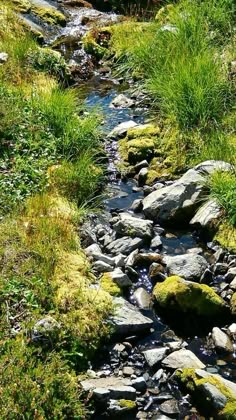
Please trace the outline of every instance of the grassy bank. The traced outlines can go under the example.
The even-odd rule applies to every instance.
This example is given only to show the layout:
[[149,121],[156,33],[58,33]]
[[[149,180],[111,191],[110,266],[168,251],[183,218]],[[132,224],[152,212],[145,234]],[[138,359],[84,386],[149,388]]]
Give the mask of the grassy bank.
[[0,306],[1,310],[0,333],[0,389],[0,409],[2,418],[8,419],[45,418],[65,419],[86,417],[79,387],[77,375],[84,369],[103,339],[109,334],[105,321],[111,310],[111,299],[109,294],[93,287],[95,279],[80,246],[78,226],[85,208],[100,190],[103,180],[103,169],[98,157],[102,151],[98,126],[99,118],[92,114],[84,116],[73,90],[64,90],[58,81],[66,71],[66,64],[60,55],[48,49],[42,49],[25,29],[9,6],[0,4],[0,51],[9,54],[6,62],[0,65],[0,197],[1,204],[0,217]]
[[[164,171],[173,175],[198,162],[210,159],[220,159],[230,162],[235,166],[236,146],[235,128],[236,120],[235,100],[236,88],[235,47],[235,4],[234,0],[206,1],[196,1],[182,0],[176,3],[170,3],[157,11],[156,19],[150,22],[140,22],[131,21],[122,23],[111,28],[112,36],[111,45],[115,58],[117,72],[135,77],[150,96],[154,104],[154,112],[161,131],[158,142],[158,147],[162,158]],[[212,193],[221,204],[223,200],[225,209],[231,224],[235,225],[235,200],[228,191],[229,184],[236,185],[235,171],[230,176],[230,182],[221,177],[220,193],[216,193],[218,180],[212,179],[210,183]],[[158,159],[157,157],[151,166],[154,180]],[[222,190],[225,199],[221,199]]]

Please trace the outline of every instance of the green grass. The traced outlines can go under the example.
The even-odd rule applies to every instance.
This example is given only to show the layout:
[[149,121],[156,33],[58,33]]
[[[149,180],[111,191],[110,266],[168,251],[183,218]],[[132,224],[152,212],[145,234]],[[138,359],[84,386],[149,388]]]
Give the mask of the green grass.
[[[128,70],[136,74],[140,74],[146,81],[145,86],[152,95],[162,115],[177,123],[181,129],[196,127],[203,129],[209,124],[213,124],[220,121],[225,112],[229,108],[232,97],[232,87],[228,80],[227,69],[224,65],[217,49],[220,37],[230,32],[233,19],[233,1],[204,1],[200,4],[196,1],[183,0],[170,10],[164,21],[148,24],[143,24],[139,27],[137,23],[125,24],[118,29],[114,27],[112,44],[120,59],[118,63],[121,69]],[[163,24],[171,25],[173,31],[163,30]]]
[[236,172],[229,173],[221,172],[215,172],[211,177],[208,185],[210,189],[210,193],[213,198],[220,204],[225,211],[227,218],[232,226],[236,227]]

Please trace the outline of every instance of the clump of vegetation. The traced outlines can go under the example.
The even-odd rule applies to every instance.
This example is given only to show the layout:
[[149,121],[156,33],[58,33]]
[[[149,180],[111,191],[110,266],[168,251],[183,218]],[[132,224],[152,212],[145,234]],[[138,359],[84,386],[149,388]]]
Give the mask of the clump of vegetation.
[[[0,218],[0,307],[1,311],[0,328],[1,345],[0,358],[1,380],[0,408],[3,418],[20,418],[81,418],[85,416],[76,374],[83,370],[101,343],[110,333],[106,320],[112,309],[111,296],[107,292],[92,287],[95,280],[87,260],[80,247],[78,228],[84,208],[100,188],[103,178],[102,157],[97,115],[84,115],[74,90],[64,90],[57,81],[65,67],[64,61],[50,50],[40,48],[27,32],[13,11],[8,6],[0,4],[0,49],[8,54],[8,60],[0,66],[0,195],[1,205]],[[48,326],[44,332],[42,326],[45,322]],[[52,330],[47,330],[52,324]]]
[[212,196],[222,207],[224,209],[228,219],[232,226],[236,227],[236,172],[215,172],[211,177],[209,181],[210,192]]

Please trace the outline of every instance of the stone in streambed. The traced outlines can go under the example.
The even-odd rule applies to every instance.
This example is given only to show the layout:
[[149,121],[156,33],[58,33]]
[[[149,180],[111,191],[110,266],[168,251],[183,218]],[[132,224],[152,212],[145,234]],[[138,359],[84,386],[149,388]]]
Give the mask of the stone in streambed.
[[167,347],[162,347],[158,348],[155,348],[143,351],[143,354],[147,363],[149,367],[153,367],[159,362],[164,359],[169,350],[169,348]]
[[113,226],[114,230],[121,235],[124,235],[136,238],[141,238],[146,239],[151,238],[152,234],[153,226],[153,222],[149,220],[143,219],[138,218],[133,216],[129,213],[121,213],[118,220]]
[[113,267],[106,263],[106,262],[98,260],[99,261],[96,261],[93,265],[93,270],[99,273],[101,273],[108,272],[113,270]]
[[141,187],[145,185],[147,179],[148,173],[148,169],[146,168],[142,168],[139,172],[137,176],[138,185]]
[[144,288],[140,287],[139,288],[135,290],[133,294],[133,298],[137,306],[142,309],[149,309],[151,305],[151,297],[147,291]]
[[196,254],[182,254],[184,255],[170,256],[166,256],[163,260],[166,265],[167,271],[169,275],[177,275],[182,277],[188,280],[192,280],[196,281],[200,280],[201,277],[205,271],[208,265],[206,259],[200,255]]
[[221,297],[217,295],[215,291],[209,286],[193,282],[187,281],[177,276],[168,277],[163,283],[157,283],[153,291],[154,296],[158,305],[165,310],[169,311],[172,310],[183,314],[186,313],[193,314],[209,318],[219,317],[227,315],[228,309],[225,303]]
[[147,267],[151,265],[153,263],[161,263],[163,262],[163,258],[161,255],[154,252],[153,253],[149,252],[143,252],[137,254],[134,259],[134,265]]
[[193,217],[200,204],[200,200],[204,195],[205,191],[204,182],[204,176],[210,175],[212,173],[217,170],[221,170],[230,171],[232,167],[231,165],[221,161],[206,161],[189,170],[179,179],[175,181],[172,185],[166,186],[148,195],[143,201],[143,210],[146,217],[165,223],[169,223],[179,222],[185,225]]
[[115,311],[114,316],[110,319],[113,325],[116,333],[126,336],[149,330],[153,324],[153,320],[143,315],[138,309],[138,308],[128,302],[122,298],[115,298],[113,301],[115,307]]
[[178,403],[177,400],[173,399],[165,401],[161,404],[160,404],[159,408],[162,413],[173,416],[174,415],[178,415],[179,413]]
[[108,135],[109,138],[117,139],[126,136],[127,132],[129,129],[134,127],[137,126],[137,122],[136,124],[133,120],[129,120],[131,121],[128,121],[121,123],[114,128]]
[[192,219],[191,218],[190,225],[191,225],[202,228],[211,228],[217,220],[218,220],[222,213],[222,210],[219,205],[215,200],[209,200],[205,203],[199,208],[197,212]]
[[150,279],[152,282],[156,282],[160,281],[161,282],[165,280],[166,279],[166,275],[164,273],[164,268],[161,264],[157,263],[152,263],[149,269],[149,275]]
[[195,368],[202,369],[206,366],[195,356],[195,354],[189,350],[185,349],[182,349],[175,351],[169,355],[163,360],[162,361],[162,365],[167,368],[175,369],[182,368]]
[[159,249],[157,248],[162,248],[162,241],[160,235],[156,235],[152,240],[151,243],[150,248],[154,250]]
[[220,328],[216,327],[214,327],[212,331],[212,339],[214,344],[217,351],[220,352],[232,353],[234,350],[233,345],[230,339]]
[[120,238],[113,241],[108,244],[106,248],[109,253],[117,255],[117,254],[121,253],[126,255],[129,254],[136,249],[142,246],[143,244],[143,239],[141,238],[133,238],[126,236],[121,238]]
[[123,272],[120,268],[116,268],[115,270],[110,273],[112,280],[121,288],[126,288],[132,286],[132,282],[128,276],[128,275]]
[[133,107],[135,103],[134,100],[133,100],[129,98],[123,94],[119,94],[121,95],[116,96],[112,101],[110,105],[110,108],[129,108]]

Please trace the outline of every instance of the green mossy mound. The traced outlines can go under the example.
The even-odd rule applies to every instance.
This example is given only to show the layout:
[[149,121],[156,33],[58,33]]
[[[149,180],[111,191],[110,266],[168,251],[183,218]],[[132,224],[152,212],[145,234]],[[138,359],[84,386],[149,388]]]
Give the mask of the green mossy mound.
[[86,33],[82,39],[83,46],[85,51],[93,56],[97,59],[100,59],[106,54],[108,45],[108,41],[110,38],[110,29],[108,28],[104,28],[99,30],[97,29],[90,30],[90,31]]
[[233,251],[234,253],[236,250],[236,228],[231,225],[228,223],[222,223],[218,228],[214,238],[222,247],[227,248]]
[[208,317],[220,316],[226,313],[226,306],[222,298],[217,295],[212,288],[206,285],[183,280],[183,279],[177,276],[171,276],[162,283],[155,286],[153,293],[157,304],[162,308],[175,311],[182,313],[193,313],[199,316]]
[[37,5],[32,5],[30,10],[33,13],[38,17],[48,24],[53,25],[58,25],[65,26],[66,24],[66,18],[63,13],[62,13],[56,9],[51,7],[41,7]]
[[[214,414],[214,418],[232,420],[236,418],[236,396],[226,385],[221,379],[219,375],[210,375],[203,378],[198,376],[196,369],[187,369],[179,370],[176,373],[176,377],[187,390],[194,398],[198,407],[206,416]],[[204,384],[208,384],[212,385],[221,393],[226,397],[227,401],[223,409],[216,409],[215,406],[214,401],[212,401],[204,395],[203,390]]]
[[103,274],[100,280],[100,285],[102,289],[103,290],[108,293],[112,296],[120,296],[122,293],[120,287],[113,281],[110,273],[108,272]]

